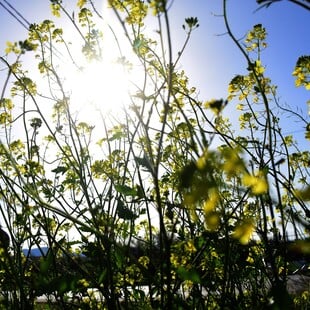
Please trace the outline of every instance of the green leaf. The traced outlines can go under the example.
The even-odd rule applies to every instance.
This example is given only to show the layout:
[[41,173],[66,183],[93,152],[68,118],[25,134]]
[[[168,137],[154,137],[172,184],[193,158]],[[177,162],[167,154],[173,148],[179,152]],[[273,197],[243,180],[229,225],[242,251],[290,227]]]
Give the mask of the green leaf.
[[99,277],[98,282],[99,284],[104,283],[107,277],[107,269],[104,269],[101,273]]
[[188,188],[191,186],[193,177],[196,171],[197,171],[197,167],[195,163],[193,162],[191,162],[191,163],[184,167],[180,174],[180,182],[181,188]]
[[79,227],[79,231],[80,230],[84,232],[88,232],[93,233],[94,231],[94,230],[87,226],[83,226]]
[[300,190],[296,191],[297,194],[299,198],[303,200],[304,201],[310,201],[310,186],[308,186],[302,190]]
[[115,187],[116,191],[124,195],[125,196],[137,196],[137,191],[133,188],[130,187],[126,185],[115,185]]
[[138,185],[136,185],[136,196],[140,199],[144,198],[145,197],[144,192],[142,187]]
[[124,137],[124,133],[120,131],[116,132],[108,139],[109,142],[110,140],[110,142],[115,140],[119,140]]
[[198,272],[194,269],[187,270],[187,269],[181,266],[176,271],[179,276],[182,280],[187,280],[191,281],[195,283],[200,283],[200,278]]
[[40,266],[40,270],[41,274],[47,274],[50,266],[52,265],[53,259],[53,255],[52,251],[49,250],[47,255],[46,257],[42,257],[41,259]]
[[116,247],[114,251],[115,262],[117,267],[118,268],[122,268],[122,265],[123,267],[126,260],[126,256],[124,254],[124,249],[119,248],[121,247]]
[[52,172],[56,173],[54,174],[60,174],[58,173],[64,174],[68,169],[67,167],[63,166],[58,166],[58,167],[52,170]]
[[154,169],[153,170],[153,166],[150,161],[147,157],[148,156],[143,156],[145,157],[135,157],[135,160],[137,164],[147,169],[143,170],[151,173],[153,173]]
[[132,210],[131,210],[126,206],[125,205],[120,199],[118,202],[117,209],[117,213],[119,217],[120,218],[126,220],[131,220],[136,218],[137,217]]

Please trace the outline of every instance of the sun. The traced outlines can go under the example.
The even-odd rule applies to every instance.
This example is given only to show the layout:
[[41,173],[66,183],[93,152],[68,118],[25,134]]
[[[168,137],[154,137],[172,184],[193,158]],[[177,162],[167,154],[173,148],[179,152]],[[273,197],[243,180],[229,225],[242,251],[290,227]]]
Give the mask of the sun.
[[83,53],[81,46],[81,42],[78,37],[74,40],[70,38],[71,43],[69,57],[71,61],[66,62],[61,69],[64,77],[64,88],[70,99],[70,107],[71,113],[75,114],[76,119],[83,121],[94,121],[94,116],[98,116],[98,112],[104,115],[118,115],[121,110],[123,110],[132,104],[130,94],[136,90],[134,85],[140,85],[142,77],[134,51],[130,43],[127,39],[122,28],[115,20],[114,11],[107,9],[103,3],[99,13],[104,17],[96,20],[96,27],[100,29],[97,44],[95,48],[98,52],[96,59],[90,60]]
[[95,114],[101,113],[106,114],[117,114],[124,107],[129,104],[130,100],[129,89],[130,84],[129,80],[130,78],[129,69],[118,59],[113,59],[110,57],[99,61],[95,60],[88,62],[84,65],[78,68],[75,68],[66,73],[67,88],[69,92],[71,111],[76,114],[85,121],[86,119],[93,120]]

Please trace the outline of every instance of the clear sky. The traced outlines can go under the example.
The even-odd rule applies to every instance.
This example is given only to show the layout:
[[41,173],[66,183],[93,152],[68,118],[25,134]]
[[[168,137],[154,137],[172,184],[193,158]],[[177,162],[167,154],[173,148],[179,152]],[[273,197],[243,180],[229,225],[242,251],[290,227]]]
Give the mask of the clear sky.
[[[276,84],[284,91],[293,82],[292,71],[297,59],[301,55],[310,53],[310,37],[309,33],[310,25],[309,12],[286,1],[273,4],[267,9],[263,8],[259,10],[255,0],[228,0],[228,16],[232,30],[237,38],[241,38],[256,24],[261,23],[267,29],[268,35],[267,41],[269,45],[262,57],[267,66],[267,74],[269,73]],[[206,95],[230,81],[231,77],[240,72],[246,65],[244,60],[225,32],[224,22],[221,16],[222,12],[222,1],[194,0],[196,1],[176,0],[175,5],[176,14],[172,14],[172,18],[176,20],[174,24],[181,24],[183,16],[197,16],[201,26],[194,34],[191,42],[191,46],[187,51],[187,61],[192,61],[192,66],[200,69],[198,70],[192,69],[202,87],[205,79]],[[294,99],[296,95],[305,96],[306,92],[298,91],[293,87],[293,93],[289,94],[289,99]],[[219,96],[222,94],[222,90],[214,92]]]
[[[268,9],[264,8],[257,10],[258,6],[255,0],[228,0],[228,11],[231,28],[237,37],[241,38],[256,24],[260,23],[267,28],[268,36],[267,41],[269,45],[263,54],[262,61],[267,66],[266,73],[278,87],[278,94],[281,102],[302,110],[306,116],[308,114],[306,101],[310,99],[309,92],[302,88],[295,88],[292,74],[297,58],[302,55],[310,54],[310,23],[309,12],[287,1],[281,1],[272,5]],[[173,42],[175,51],[181,47],[181,43],[185,36],[182,30],[182,25],[186,17],[198,17],[200,26],[194,33],[181,63],[190,78],[191,84],[199,89],[201,94],[201,99],[223,98],[227,97],[227,86],[230,80],[237,74],[242,74],[246,72],[246,64],[240,53],[226,34],[222,15],[222,0],[174,0],[170,16],[174,40]],[[50,17],[48,0],[6,0],[30,22],[38,22]],[[4,55],[5,42],[24,39],[27,32],[4,8],[0,6],[0,47],[1,55]],[[303,131],[297,124],[287,123],[287,131]],[[75,3],[77,0],[64,0],[63,3]],[[98,0],[94,3],[103,3]],[[301,137],[305,133],[301,132]],[[4,4],[4,0],[0,0]]]
[[[241,38],[256,24],[260,23],[266,28],[268,35],[267,40],[268,46],[262,55],[262,61],[266,66],[265,74],[271,78],[273,83],[278,86],[278,95],[282,104],[288,104],[303,111],[306,117],[308,110],[306,101],[310,99],[309,91],[294,86],[294,79],[292,72],[299,56],[310,54],[310,12],[286,1],[275,3],[268,8],[259,9],[255,0],[228,0],[228,16],[232,30],[237,38]],[[184,62],[187,72],[191,77],[193,84],[197,85],[204,97],[225,97],[227,93],[227,85],[233,76],[246,73],[246,63],[239,51],[225,32],[224,22],[222,16],[222,1],[194,0],[196,1],[176,0],[174,9],[176,13],[171,15],[175,25],[181,24],[183,16],[197,16],[201,26],[194,32],[189,49],[185,52]],[[288,121],[286,131],[301,131],[299,136],[303,137],[304,133],[298,125]]]

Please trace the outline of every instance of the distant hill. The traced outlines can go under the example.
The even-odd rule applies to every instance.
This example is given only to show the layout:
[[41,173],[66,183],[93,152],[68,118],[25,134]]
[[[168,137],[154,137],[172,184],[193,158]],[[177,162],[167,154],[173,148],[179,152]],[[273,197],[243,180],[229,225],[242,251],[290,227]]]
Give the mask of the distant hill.
[[43,247],[39,248],[33,248],[29,250],[30,249],[23,249],[22,251],[25,256],[39,257],[43,255],[46,255],[48,251],[48,247]]

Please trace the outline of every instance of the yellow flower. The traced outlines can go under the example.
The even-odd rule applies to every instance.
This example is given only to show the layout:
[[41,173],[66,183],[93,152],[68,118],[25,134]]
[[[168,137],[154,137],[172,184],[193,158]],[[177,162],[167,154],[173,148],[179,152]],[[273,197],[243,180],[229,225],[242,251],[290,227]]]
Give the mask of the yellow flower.
[[78,0],[77,5],[80,9],[81,8],[86,5],[87,1],[85,0]]
[[145,256],[141,256],[138,260],[138,261],[143,267],[147,268],[147,267],[149,264],[149,257]]
[[242,181],[244,186],[246,186],[250,187],[252,192],[254,195],[258,195],[266,193],[268,190],[268,185],[267,181],[263,175],[261,174],[263,173],[258,173],[258,175],[254,176],[256,175],[245,174]]
[[186,242],[184,246],[184,250],[189,253],[193,253],[196,252],[196,249],[194,244],[192,240],[190,240]]
[[217,191],[218,190],[212,189],[210,192],[208,200],[204,203],[203,209],[206,214],[213,211],[218,203],[219,199],[219,195]]
[[218,99],[213,99],[209,101],[206,101],[204,104],[204,106],[205,108],[210,109],[217,115],[219,115],[219,114],[227,104],[227,101],[222,100],[224,99],[216,100]]
[[236,107],[237,110],[243,111],[244,107],[244,105],[242,104],[238,104]]
[[236,149],[225,148],[222,153],[225,160],[222,166],[223,172],[224,170],[229,178],[240,173],[244,171],[244,163],[240,155],[239,156],[239,151],[240,150]]
[[256,74],[263,74],[265,70],[265,69],[262,65],[260,60],[257,60],[255,63],[255,70]]
[[249,241],[255,228],[253,220],[249,219],[246,220],[236,226],[234,231],[233,234],[233,238],[238,239],[241,244],[247,244]]
[[80,279],[78,282],[80,285],[86,288],[89,287],[89,284],[87,280],[85,279]]
[[50,4],[50,5],[52,13],[55,17],[60,17],[60,11],[61,7],[60,4],[54,3]]
[[212,231],[216,231],[214,230],[218,229],[220,222],[220,218],[218,214],[219,213],[212,211],[214,212],[210,212],[206,214],[205,215],[205,221],[206,229],[208,229]]
[[18,48],[18,46],[16,42],[13,43],[9,41],[8,42],[7,40],[6,45],[5,53],[8,54],[12,52],[16,54],[18,54],[22,51]]
[[205,168],[206,164],[206,157],[207,156],[203,155],[199,157],[196,162],[196,165],[199,170],[203,170]]
[[248,263],[253,264],[254,262],[254,261],[253,257],[249,256],[248,256],[246,260]]

